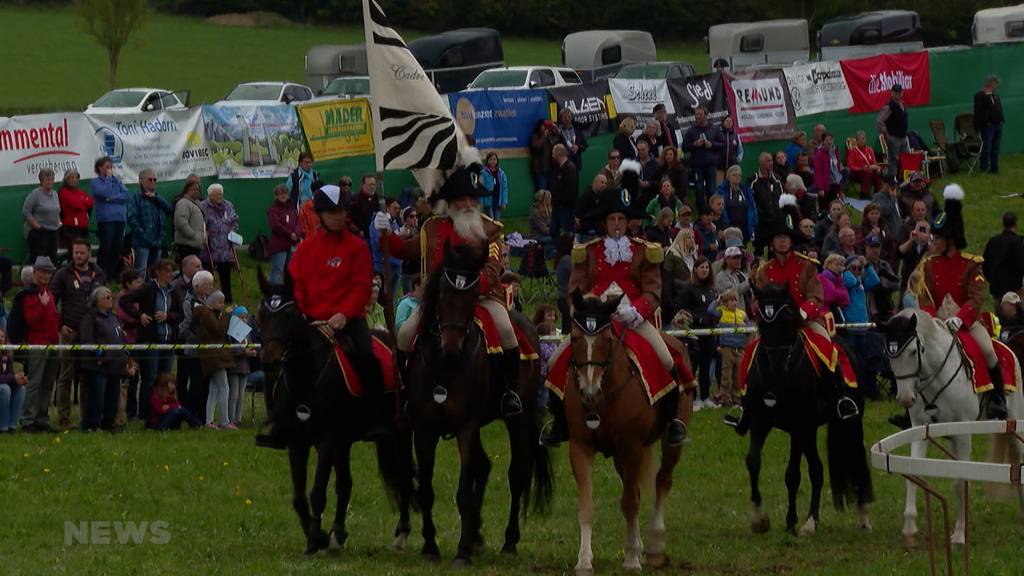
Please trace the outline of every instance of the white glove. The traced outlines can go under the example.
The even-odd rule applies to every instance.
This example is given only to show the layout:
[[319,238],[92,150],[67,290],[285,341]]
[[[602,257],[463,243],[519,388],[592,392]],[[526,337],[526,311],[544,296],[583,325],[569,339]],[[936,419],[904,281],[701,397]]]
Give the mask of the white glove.
[[949,318],[945,321],[947,326],[951,331],[956,332],[960,330],[963,326],[963,322],[958,316],[954,316]]
[[382,212],[377,212],[374,218],[374,226],[377,230],[382,231],[386,231],[390,230],[390,217],[386,213]]
[[623,298],[620,302],[617,308],[616,313],[620,321],[624,323],[628,328],[635,329],[645,321],[638,311],[627,298]]

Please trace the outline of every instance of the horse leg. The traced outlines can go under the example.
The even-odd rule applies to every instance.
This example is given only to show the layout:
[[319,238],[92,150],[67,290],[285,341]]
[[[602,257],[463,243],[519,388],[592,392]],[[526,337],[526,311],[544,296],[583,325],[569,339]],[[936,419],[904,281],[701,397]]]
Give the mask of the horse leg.
[[432,485],[432,479],[434,470],[436,446],[438,441],[438,436],[432,432],[416,431],[415,436],[415,446],[418,465],[418,491],[417,496],[423,521],[422,532],[424,543],[421,553],[426,560],[436,562],[440,560],[440,554],[436,539],[436,529],[432,516],[432,509],[435,497]]
[[801,462],[803,455],[803,440],[802,436],[805,432],[801,429],[797,429],[790,432],[790,449],[788,462],[785,474],[785,483],[788,497],[786,520],[786,532],[796,536],[797,513],[796,509],[798,493],[801,481]]
[[314,474],[314,482],[310,494],[311,513],[307,535],[307,547],[304,554],[310,555],[328,547],[329,541],[327,534],[323,532],[321,526],[322,516],[326,506],[328,484],[336,450],[332,444],[328,443],[319,448]]
[[[965,509],[966,499],[970,496],[965,491],[966,483],[962,480],[955,480],[953,484],[954,490],[954,499],[956,507],[956,521],[951,540],[952,544],[963,545],[965,542],[965,524],[966,520]],[[959,435],[951,438],[954,453],[959,461],[970,461],[972,449],[972,437],[969,435]]]
[[648,539],[644,548],[644,564],[649,567],[657,569],[667,566],[670,559],[666,553],[666,537],[665,510],[667,499],[672,487],[673,479],[672,474],[681,454],[681,447],[668,447],[667,440],[663,440],[661,444],[662,454],[661,463],[654,482],[654,508],[649,527]]
[[759,487],[759,478],[761,466],[761,454],[763,447],[771,428],[763,425],[753,426],[750,432],[750,441],[746,461],[751,487],[752,512],[751,517],[751,528],[754,533],[766,533],[770,528],[770,520],[762,508],[762,499]]
[[628,571],[641,569],[641,558],[643,547],[640,535],[639,518],[641,479],[651,457],[652,447],[642,447],[638,450],[632,450],[620,455],[615,455],[615,460],[621,463],[620,474],[623,485],[623,491],[621,496],[620,505],[626,524],[626,534],[624,552],[623,568]]
[[477,553],[481,552],[485,549],[486,545],[482,532],[482,511],[486,488],[492,466],[490,459],[483,447],[483,443],[479,441],[476,443],[474,459],[475,464],[473,493],[476,501],[476,507],[477,513],[475,534],[473,536],[473,553]]
[[480,439],[479,428],[471,427],[462,431],[457,438],[460,460],[460,470],[456,501],[461,521],[461,527],[460,538],[453,567],[458,568],[468,566],[473,550],[474,541],[479,525],[480,510],[478,506],[475,485],[476,480],[477,456],[481,450],[478,446]]
[[521,537],[519,519],[524,494],[528,489],[533,470],[533,465],[531,449],[531,442],[535,442],[531,434],[532,424],[532,418],[527,418],[525,412],[523,417],[507,420],[506,426],[510,442],[510,461],[507,473],[510,491],[510,503],[508,520],[501,553],[515,554]]
[[576,441],[570,440],[569,450],[571,468],[578,488],[577,501],[577,517],[580,528],[580,547],[578,553],[578,561],[575,567],[575,576],[593,576],[593,553],[591,543],[594,514],[592,472],[594,453],[592,448]]
[[815,534],[817,524],[820,520],[820,503],[824,480],[824,467],[818,451],[817,440],[817,432],[815,428],[805,437],[803,451],[808,463],[808,471],[812,489],[808,518],[801,530],[802,535]]
[[330,533],[329,548],[334,549],[341,548],[347,540],[347,533],[345,525],[347,511],[352,491],[352,479],[350,465],[351,444],[344,442],[336,451],[334,466],[336,480],[335,489],[337,502],[335,516]]
[[311,447],[307,444],[290,443],[288,449],[289,465],[291,474],[293,493],[292,506],[299,518],[300,526],[305,536],[308,530],[310,514],[308,501],[306,496],[307,474],[308,461]]
[[413,496],[413,481],[414,469],[412,455],[412,432],[407,430],[399,433],[396,448],[399,452],[401,463],[401,473],[403,481],[398,500],[400,518],[394,532],[395,539],[392,545],[393,550],[403,550],[411,532],[410,511]]
[[[918,532],[917,521],[918,514],[916,504],[916,494],[917,486],[908,480],[906,483],[907,488],[906,493],[906,500],[904,514],[904,523],[902,531],[904,546],[908,548],[917,548],[917,537]],[[926,455],[927,449],[927,445],[926,441],[916,441],[911,443],[911,457],[916,458],[922,458]]]

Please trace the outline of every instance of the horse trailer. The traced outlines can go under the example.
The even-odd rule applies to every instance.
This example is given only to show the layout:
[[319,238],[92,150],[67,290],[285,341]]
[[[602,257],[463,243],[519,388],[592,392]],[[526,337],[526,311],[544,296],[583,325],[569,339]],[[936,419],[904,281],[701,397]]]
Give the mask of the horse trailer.
[[822,61],[837,61],[843,59],[860,58],[889,53],[916,52],[925,48],[922,38],[920,18],[916,12],[903,10],[882,10],[835,18],[824,23],[818,33],[818,40]]
[[305,57],[305,64],[306,84],[319,94],[333,79],[346,76],[368,76],[368,68],[365,44],[341,45],[334,45],[322,44],[311,47]]
[[974,45],[979,45],[1003,43],[1011,43],[1024,41],[1024,4],[980,10],[975,15],[972,27],[972,37]]
[[756,22],[718,24],[710,27],[706,39],[706,47],[712,66],[719,59],[724,60],[732,70],[755,66],[776,65],[783,66],[807,62],[810,57],[810,47],[808,21],[804,19],[779,19]]
[[438,91],[443,94],[455,92],[465,89],[483,70],[504,66],[504,55],[499,33],[495,29],[485,28],[463,28],[449,31],[415,40],[408,44],[409,49],[431,79]]
[[564,66],[575,69],[584,82],[592,82],[598,79],[612,76],[625,65],[633,63],[653,62],[657,60],[657,51],[653,37],[649,32],[634,30],[588,30],[569,34],[564,38],[561,49],[562,62]]

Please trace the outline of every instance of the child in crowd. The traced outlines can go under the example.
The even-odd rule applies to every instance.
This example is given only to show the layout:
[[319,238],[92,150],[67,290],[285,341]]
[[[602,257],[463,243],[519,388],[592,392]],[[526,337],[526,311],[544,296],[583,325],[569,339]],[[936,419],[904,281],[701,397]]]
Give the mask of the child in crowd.
[[1016,292],[1008,292],[1004,294],[998,307],[997,315],[1001,326],[1000,339],[1004,342],[1008,341],[1024,328],[1024,311],[1021,307],[1021,296]]
[[[540,340],[539,358],[541,373],[541,386],[538,392],[538,405],[539,413],[543,413],[546,408],[548,399],[548,389],[543,384],[547,377],[548,367],[550,361],[558,347],[558,341]],[[557,325],[557,321],[545,321],[537,324],[538,336],[553,336],[558,334]]]
[[[204,377],[209,378],[209,389],[206,406],[206,427],[212,429],[225,428],[233,430],[238,429],[229,419],[229,388],[227,370],[234,368],[236,360],[231,349],[208,349],[199,351],[200,363]],[[230,315],[224,313],[225,295],[218,290],[208,295],[202,305],[197,304],[193,311],[193,324],[198,326],[199,344],[227,344],[227,332],[230,322]],[[219,410],[218,423],[214,422],[215,413]]]
[[[229,422],[237,427],[241,426],[244,402],[244,392],[251,369],[250,360],[256,357],[257,353],[256,349],[239,349],[234,351],[235,355],[235,366],[228,370],[229,395],[228,402],[228,416]],[[248,325],[249,315],[246,306],[236,306],[231,313],[238,321]],[[240,341],[232,342],[239,344],[249,344],[251,340],[251,333]]]
[[[739,369],[743,351],[747,344],[750,335],[744,333],[733,333],[718,335],[717,349],[722,361],[721,377],[718,394],[717,403],[723,406],[730,406],[738,403],[737,387],[739,380]],[[746,312],[739,306],[739,295],[735,289],[727,289],[710,305],[709,312],[718,319],[718,326],[722,328],[736,328],[747,327],[752,324],[747,320]]]
[[367,325],[370,330],[380,330],[387,331],[388,327],[384,308],[380,301],[380,294],[384,281],[382,273],[374,273],[372,283],[372,287],[371,298],[368,302],[366,308],[366,321]]
[[[128,345],[137,343],[137,334],[141,325],[138,319],[134,318],[121,307],[120,300],[123,295],[142,286],[145,279],[133,268],[128,267],[120,276],[121,289],[115,298],[114,310],[117,318],[122,328],[124,341]],[[141,376],[136,360],[131,357],[133,353],[129,353],[129,368],[128,375],[121,380],[118,408],[114,421],[114,430],[121,430],[126,422],[127,392],[129,388],[137,389],[140,383]]]
[[[14,433],[18,423],[25,397],[28,380],[24,372],[15,372],[13,364],[13,351],[2,351],[0,355],[0,434],[7,433]],[[5,331],[0,328],[0,344],[7,344],[7,336]]]
[[506,297],[506,305],[510,310],[514,309],[523,313],[524,306],[519,275],[514,272],[506,271],[500,277],[500,281],[505,289]]
[[399,300],[397,307],[395,318],[395,330],[397,331],[419,307],[421,301],[423,288],[422,283],[422,278],[417,274],[411,280],[410,290]]
[[180,429],[182,422],[186,423],[193,428],[199,427],[201,424],[198,418],[181,405],[177,397],[175,378],[170,373],[161,373],[156,378],[150,400],[150,421],[146,427],[160,431],[171,429]]

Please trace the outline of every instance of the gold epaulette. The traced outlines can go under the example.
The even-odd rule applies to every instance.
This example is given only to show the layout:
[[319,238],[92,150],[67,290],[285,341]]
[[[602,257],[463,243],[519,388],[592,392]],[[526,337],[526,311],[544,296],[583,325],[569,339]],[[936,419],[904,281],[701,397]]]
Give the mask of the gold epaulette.
[[502,226],[504,226],[502,222],[496,220],[490,217],[485,214],[481,214],[481,218],[485,221],[483,222],[488,222],[492,223],[498,227],[499,229],[504,227]]
[[664,249],[660,244],[648,242],[642,239],[636,238],[630,238],[633,242],[641,245],[645,251],[645,257],[650,263],[659,264],[664,261]]
[[961,256],[976,263],[980,264],[984,262],[983,257],[978,255],[972,254],[965,252],[960,252]]
[[798,251],[794,251],[795,255],[802,259],[811,262],[817,266],[821,266],[821,262],[818,260]]
[[583,243],[575,243],[572,249],[572,262],[575,264],[580,264],[586,262],[587,258],[587,251],[589,246],[599,241],[601,238],[595,238]]

